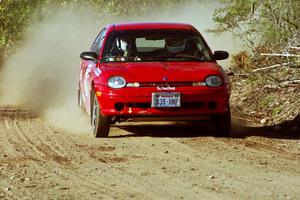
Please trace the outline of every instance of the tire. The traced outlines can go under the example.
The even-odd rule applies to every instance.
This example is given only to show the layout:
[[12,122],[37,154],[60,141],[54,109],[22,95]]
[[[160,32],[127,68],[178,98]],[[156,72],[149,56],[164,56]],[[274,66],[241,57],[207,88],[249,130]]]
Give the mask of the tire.
[[91,104],[91,122],[93,129],[93,133],[94,137],[98,138],[101,137],[107,137],[109,134],[110,126],[110,122],[109,117],[103,116],[100,111],[100,107],[98,101],[98,100],[94,92],[92,92]]
[[217,115],[212,117],[213,123],[215,127],[215,131],[216,131],[215,135],[221,137],[228,137],[230,135],[231,127],[231,113],[229,108],[227,112],[226,110],[226,113],[219,115]]

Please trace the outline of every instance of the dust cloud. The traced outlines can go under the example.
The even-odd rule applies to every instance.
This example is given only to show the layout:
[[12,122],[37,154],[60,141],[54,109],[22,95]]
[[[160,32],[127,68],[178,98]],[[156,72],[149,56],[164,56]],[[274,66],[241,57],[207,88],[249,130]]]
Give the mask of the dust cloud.
[[158,10],[149,15],[141,16],[134,18],[116,18],[108,15],[100,17],[87,8],[74,10],[70,13],[59,9],[53,14],[45,17],[42,21],[31,26],[25,40],[7,60],[1,73],[5,77],[1,81],[1,104],[6,104],[24,106],[30,109],[38,115],[58,127],[73,132],[90,132],[90,128],[88,118],[79,113],[77,107],[77,92],[79,68],[80,61],[79,54],[83,51],[88,50],[92,42],[102,27],[109,23],[113,23],[135,21],[166,21],[191,23],[198,28],[210,45],[213,50],[223,49],[232,52],[237,45],[230,35],[216,36],[208,34],[204,30],[214,27],[211,19],[213,11],[220,5],[211,1],[196,2],[191,1],[180,6],[180,9]]
[[1,80],[1,104],[10,104],[27,107],[39,116],[44,118],[54,125],[60,128],[75,132],[86,132],[90,129],[88,119],[80,114],[77,109],[77,90],[78,82],[77,78],[78,74],[80,61],[79,56],[80,51],[88,49],[98,30],[98,25],[90,20],[91,15],[77,15],[77,12],[69,13],[62,11],[56,11],[53,15],[49,16],[43,21],[30,27],[31,31],[26,35],[25,40],[20,47],[18,47],[13,55],[9,57],[5,64],[2,73],[5,80]]

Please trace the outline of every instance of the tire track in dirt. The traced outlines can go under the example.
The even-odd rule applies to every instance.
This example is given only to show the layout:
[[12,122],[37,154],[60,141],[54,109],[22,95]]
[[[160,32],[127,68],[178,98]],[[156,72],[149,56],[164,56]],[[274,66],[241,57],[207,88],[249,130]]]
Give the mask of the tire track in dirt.
[[[70,146],[66,145],[58,152],[55,147],[52,147],[52,143],[46,142],[44,141],[44,137],[41,136],[41,132],[43,132],[42,135],[44,136],[48,134],[54,134],[51,133],[53,129],[45,127],[45,123],[41,121],[38,122],[37,119],[30,120],[25,123],[24,121],[19,121],[15,119],[14,127],[22,139],[30,146],[35,150],[36,154],[40,154],[43,160],[48,160],[49,157],[51,161],[60,164],[55,166],[55,167],[65,171],[64,172],[81,179],[84,181],[89,183],[94,186],[96,185],[103,188],[111,194],[117,194],[112,197],[117,198],[117,196],[122,196],[122,194],[116,195],[120,193],[112,190],[110,188],[95,179],[91,178],[89,174],[85,174],[79,175],[83,171],[75,171],[81,167],[78,164],[68,157],[73,154],[65,154]],[[135,188],[128,185],[118,183],[126,188],[126,192],[131,191],[145,198],[148,194],[143,193],[143,195],[139,194],[142,192]],[[106,172],[106,177],[108,177],[115,182],[115,176],[114,172],[107,174]],[[30,132],[31,137],[34,137],[34,140],[29,138],[26,134]],[[56,140],[55,143],[56,147],[58,146],[62,147]],[[62,133],[65,138],[66,133]],[[92,187],[95,189],[99,190],[99,188]],[[68,169],[64,169],[66,165]],[[105,167],[103,163],[102,162],[102,166]],[[62,141],[64,141],[61,136]]]
[[[78,182],[84,181],[84,182],[88,183],[87,187],[92,188],[98,191],[100,190],[102,193],[103,194],[108,194],[107,190],[109,189],[104,186],[104,185],[99,183],[99,182],[91,180],[71,170],[60,166],[61,165],[67,165],[69,164],[69,160],[59,155],[54,155],[56,152],[57,151],[53,152],[49,148],[45,147],[46,145],[43,147],[34,147],[37,151],[35,152],[39,153],[40,152],[44,154],[43,159],[46,160],[50,157],[53,162],[47,161],[47,165],[60,169],[62,172],[68,174],[69,176],[73,176],[73,178],[78,179]],[[45,154],[47,148],[49,151]],[[108,196],[105,197],[107,198],[111,197],[110,195]],[[95,185],[99,186],[100,187],[95,187]],[[105,188],[105,190],[102,189]]]
[[[25,133],[29,131],[33,134],[34,134],[34,137],[35,141],[30,143],[34,146],[41,152],[45,153],[45,157],[52,159],[54,161],[63,165],[67,165],[70,164],[70,161],[64,153],[60,150],[58,146],[54,144],[50,144],[47,140],[51,142],[53,138],[48,138],[46,135],[46,138],[42,138],[41,135],[45,136],[44,135],[45,129],[41,126],[36,126],[40,124],[35,120],[36,121],[30,120],[32,121],[27,121],[27,123],[21,127],[27,127],[25,128],[29,130],[27,131],[22,131],[23,135],[29,140]],[[35,124],[35,127],[32,126],[32,124]],[[39,143],[39,145],[36,144]]]
[[[56,169],[60,170],[62,174],[68,174],[69,177],[76,180],[76,182],[80,183],[84,182],[86,187],[91,188],[99,192],[106,198],[116,198],[116,196],[112,195],[111,190],[107,187],[100,183],[96,181],[91,180],[85,177],[70,169],[65,168],[69,163],[68,159],[62,157],[58,151],[53,149],[52,147],[42,141],[40,137],[36,137],[39,133],[35,134],[34,133],[36,129],[31,129],[31,137],[34,136],[38,141],[39,139],[40,144],[37,144],[37,141],[34,141],[28,137],[27,132],[28,127],[30,127],[34,124],[34,120],[26,121],[26,117],[21,120],[18,119],[18,116],[13,118],[13,126],[12,128],[17,134],[19,145],[22,145],[22,148],[27,147],[34,151],[33,157],[39,162],[40,167],[44,167],[46,165],[53,170]],[[28,151],[23,152],[25,158]]]
[[[131,167],[126,164],[129,162],[118,162],[111,165],[102,165],[104,170],[106,170],[105,175],[108,179],[113,179],[118,180],[117,185],[122,187],[126,185],[126,188],[130,189],[134,188],[144,194],[143,199],[146,199],[145,195],[149,196],[147,190],[151,189],[147,187],[148,183],[147,182],[147,177],[143,180],[136,179],[137,174],[138,172],[132,168],[133,170],[128,171],[128,167]],[[142,149],[146,149],[141,153],[146,154],[160,155],[158,156],[160,157],[164,156],[164,153],[159,153],[159,151],[151,152],[137,139],[131,138],[129,140],[119,139],[113,139],[107,138],[109,139],[98,139],[100,147],[104,143],[110,143],[116,145],[114,146],[119,146],[119,142],[124,142],[130,146],[130,149],[125,149],[125,151],[130,150],[127,154],[134,154],[131,158],[131,162],[141,162],[139,161],[142,158],[133,153],[137,152]],[[81,149],[88,151],[94,146],[88,145],[80,145]],[[166,179],[172,179],[172,175],[168,175],[160,174],[161,170],[157,170],[159,173],[160,179],[162,175]],[[151,196],[159,198],[156,191],[152,191]],[[142,148],[140,149],[131,148],[137,144]],[[97,139],[90,137],[91,142],[97,141]],[[118,132],[116,128],[112,128],[112,132]],[[179,179],[178,186],[182,184]],[[97,156],[92,158],[97,161]],[[145,159],[144,157],[141,161],[144,163]],[[97,149],[92,148],[96,151]],[[89,144],[89,142],[86,143]],[[140,166],[135,166],[138,167]]]
[[13,127],[14,125],[14,120],[13,120],[16,113],[11,111],[11,109],[8,110],[8,111],[2,108],[1,110],[0,108],[0,118],[5,119],[2,121],[1,119],[0,127],[0,131],[2,139],[1,146],[3,149],[2,153],[4,154],[3,157],[6,158],[13,156],[13,157],[23,155],[22,152],[25,149],[18,147],[21,146],[17,144],[19,144],[18,139],[16,139],[16,133]]
[[[6,151],[9,157],[0,160],[12,163],[12,167],[2,168],[0,175],[3,179],[0,185],[4,186],[13,183],[20,190],[12,190],[5,193],[8,199],[20,199],[26,196],[31,197],[33,190],[41,199],[53,194],[53,198],[70,199],[81,197],[93,199],[182,199],[285,199],[289,198],[293,199],[300,194],[296,189],[300,184],[297,178],[300,174],[297,163],[299,150],[297,141],[250,136],[245,139],[237,138],[218,138],[194,134],[196,130],[183,127],[178,130],[177,126],[165,126],[161,124],[156,125],[131,127],[113,126],[111,130],[111,137],[97,139],[89,135],[72,133],[57,128],[38,118],[33,118],[30,113],[11,109],[3,114],[0,109],[0,134],[0,139],[4,138],[4,147],[0,146],[0,150]],[[21,173],[25,170],[39,185],[33,189],[20,187],[30,183],[30,181],[19,184],[20,180],[10,180],[11,173]],[[272,159],[272,155],[276,156],[272,162],[263,163],[264,159]],[[283,148],[291,143],[294,147]],[[24,169],[17,169],[24,164]],[[283,166],[282,162],[286,162],[287,166]],[[91,193],[98,191],[97,195]]]
[[[133,177],[137,175],[134,172],[130,173],[125,173],[127,172],[119,168],[115,168],[113,169],[108,169],[112,172],[106,174],[106,176],[110,179],[118,179],[123,184],[117,184],[120,185],[127,185],[126,188],[135,188],[135,192],[138,187],[138,191],[142,191],[144,194],[148,188],[146,188],[137,181]],[[28,127],[30,128],[31,126],[30,135],[32,137],[37,135],[41,135],[35,130],[40,130],[44,128],[39,126],[37,128],[36,124],[37,124],[41,125],[34,119],[34,120],[29,119],[27,122],[28,124],[23,123],[23,121],[17,121],[16,126],[17,124],[19,128],[20,129],[25,128],[28,133]],[[147,154],[152,154],[157,156],[158,161],[162,158],[160,157],[165,157],[164,153],[159,150],[154,150],[153,152],[153,148],[147,146],[147,142],[143,144],[140,139],[134,139],[135,143],[140,145],[141,149],[146,149],[142,152]],[[166,173],[161,173],[161,169],[157,169],[156,172],[162,179],[171,180],[172,180],[174,175],[164,174]],[[53,151],[53,148],[45,150],[37,148],[37,153],[38,153],[42,152],[44,157],[50,152]],[[32,141],[27,137],[23,137],[23,141],[24,139],[28,141],[29,145],[36,145],[37,141]],[[160,143],[160,147],[164,145],[165,141],[160,142],[158,141],[154,141]],[[59,150],[65,149],[69,150],[70,149],[66,147],[70,146],[68,144],[63,148]],[[180,179],[179,180],[174,182],[176,182],[179,186],[181,184]],[[116,176],[116,174],[120,174],[118,173],[122,172],[122,175]],[[153,192],[151,196],[155,196],[155,192]],[[44,139],[44,136],[40,136],[39,139],[40,138]],[[46,145],[50,146],[52,143],[51,144],[47,143]],[[190,159],[193,159],[193,157],[189,156]],[[22,132],[19,130],[19,134],[21,132],[22,135]],[[71,166],[74,166],[73,162]],[[53,133],[51,130],[49,132]],[[132,139],[130,143],[132,144]],[[43,133],[43,135],[47,134]],[[65,133],[61,133],[64,134],[65,136]],[[34,124],[34,126],[31,125]],[[44,147],[43,144],[42,147]],[[23,132],[24,135],[24,130]]]
[[[95,145],[83,145],[71,137],[65,132],[58,131],[47,123],[43,123],[47,130],[49,134],[50,134],[55,138],[59,138],[54,133],[60,133],[67,137],[67,143],[64,142],[64,147],[59,143],[57,139],[54,139],[57,146],[60,147],[62,153],[67,157],[73,157],[69,160],[72,162],[72,166],[78,169],[82,167],[78,160],[78,156],[74,156],[71,152],[75,150],[79,153],[83,154],[83,157],[87,157],[85,161],[92,165],[96,165],[102,169],[102,170],[106,170],[105,178],[113,182],[109,185],[114,185],[118,184],[121,187],[126,188],[126,191],[130,193],[130,191],[141,197],[145,199],[146,197],[150,199],[150,195],[143,191],[131,186],[130,184],[120,177],[116,177],[117,174],[120,174],[120,169],[114,168],[112,166],[108,166],[106,164],[124,162],[128,160],[121,157],[115,157],[114,155],[110,155],[113,157],[106,157],[103,155],[100,153],[105,152],[109,152],[114,151],[115,147],[104,147],[99,144],[95,146]],[[85,178],[87,178],[93,181],[101,183],[94,178],[96,177],[91,177],[90,173],[81,170],[80,173],[85,174]],[[88,139],[95,140],[92,137]],[[96,154],[100,154],[102,155],[99,156]],[[59,140],[62,141],[64,140]],[[82,162],[84,161],[79,161]]]
[[[10,128],[8,123],[8,119],[7,121],[6,117],[4,117],[4,122],[6,123],[2,123],[1,121],[0,126],[0,138],[4,138],[0,141],[4,141],[6,133],[8,132]],[[6,153],[6,150],[9,145],[6,145],[9,143],[7,142],[4,143],[6,144],[0,145],[0,152],[4,153],[3,154],[3,157]],[[1,117],[0,115],[0,120],[2,121]]]
[[[44,127],[46,128],[46,132],[51,136],[51,142],[52,140],[54,142],[53,146],[54,145],[58,148],[62,155],[66,157],[68,156],[66,151],[64,150],[63,145],[59,143],[55,134],[53,133],[59,133],[59,131],[57,131],[48,124],[47,123],[43,123]],[[65,146],[69,145],[69,147],[71,142],[71,144],[73,143],[74,145],[74,140],[70,137],[67,135],[66,136],[66,140],[64,140],[64,146]]]
[[[26,155],[26,151],[30,151],[30,149],[24,147],[22,143],[18,140],[20,139],[16,133],[13,126],[13,120],[18,113],[15,109],[4,107],[5,108],[0,107],[0,131],[1,145],[4,149],[0,153],[1,157],[0,158],[1,175],[0,184],[5,192],[1,194],[2,198],[9,199],[19,199],[23,198],[22,194],[15,192],[11,189],[12,187],[12,183],[14,180],[17,173],[15,171],[22,165],[28,162],[36,160],[32,157]],[[24,113],[21,113],[22,118]]]

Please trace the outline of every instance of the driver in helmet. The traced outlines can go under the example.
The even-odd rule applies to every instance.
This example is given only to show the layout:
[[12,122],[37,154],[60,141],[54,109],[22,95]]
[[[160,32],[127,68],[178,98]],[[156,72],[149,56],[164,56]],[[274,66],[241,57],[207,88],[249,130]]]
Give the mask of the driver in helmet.
[[183,38],[175,37],[165,38],[165,46],[168,52],[169,53],[173,55],[180,56],[180,55],[185,56],[199,57],[201,54],[200,50],[199,50],[195,41],[191,38]]
[[131,38],[121,38],[120,41],[120,47],[124,53],[124,56],[130,57],[131,56],[135,56],[137,50],[136,49],[135,43],[135,39]]
[[132,56],[136,53],[135,40],[131,38],[116,38],[114,42],[110,51],[110,55],[117,56],[123,56],[127,57],[128,56]]
[[175,37],[169,37],[165,39],[165,46],[168,52],[172,54],[175,54],[180,53],[184,51],[185,51],[186,48],[185,41],[183,38]]

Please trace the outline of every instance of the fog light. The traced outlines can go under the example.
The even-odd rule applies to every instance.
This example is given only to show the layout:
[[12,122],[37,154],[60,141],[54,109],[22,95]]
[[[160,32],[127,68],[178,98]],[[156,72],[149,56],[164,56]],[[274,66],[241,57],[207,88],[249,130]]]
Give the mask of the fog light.
[[193,86],[206,86],[206,83],[204,82],[193,82]]
[[138,87],[141,85],[137,82],[132,82],[134,83],[127,83],[126,87]]

